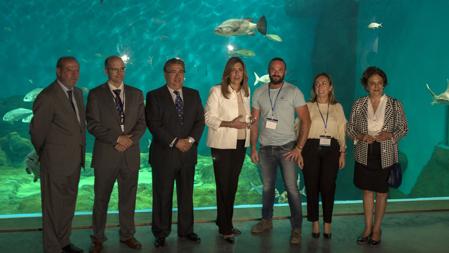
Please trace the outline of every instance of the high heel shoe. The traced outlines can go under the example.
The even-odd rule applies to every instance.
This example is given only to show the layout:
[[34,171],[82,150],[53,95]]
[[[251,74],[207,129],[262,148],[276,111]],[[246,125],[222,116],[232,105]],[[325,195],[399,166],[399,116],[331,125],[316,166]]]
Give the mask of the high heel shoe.
[[363,235],[358,237],[356,241],[358,245],[364,245],[369,244],[371,240],[370,238],[372,234],[372,233],[367,236],[363,236]]
[[320,233],[319,232],[317,233],[312,232],[312,237],[315,238],[319,238],[320,237]]
[[332,233],[323,233],[323,237],[326,239],[331,239],[332,237]]
[[377,247],[381,242],[381,236],[382,232],[380,230],[379,234],[379,238],[378,240],[374,240],[373,241],[372,236],[369,241],[369,245],[372,247]]

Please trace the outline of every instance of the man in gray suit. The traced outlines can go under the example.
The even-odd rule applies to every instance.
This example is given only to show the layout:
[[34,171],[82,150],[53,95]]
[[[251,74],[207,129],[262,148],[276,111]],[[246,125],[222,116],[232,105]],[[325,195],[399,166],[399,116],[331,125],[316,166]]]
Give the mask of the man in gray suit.
[[56,68],[57,79],[40,93],[33,104],[33,111],[34,115],[30,125],[31,141],[39,157],[41,168],[40,178],[41,186],[43,233],[43,248],[46,253],[54,253],[66,252],[75,253],[84,251],[70,243],[70,236],[75,207],[81,168],[84,164],[85,142],[85,117],[82,91],[75,86],[79,78],[79,62],[73,57],[68,56],[59,58]]
[[105,228],[108,205],[115,181],[118,180],[119,206],[120,241],[133,249],[141,249],[141,243],[134,238],[135,229],[134,218],[136,195],[138,183],[138,174],[140,166],[140,151],[139,142],[146,129],[145,116],[145,111],[142,92],[138,89],[124,84],[125,66],[121,58],[117,56],[110,56],[105,61],[105,72],[109,78],[107,82],[93,89],[89,92],[86,115],[89,131],[95,138],[92,161],[95,177],[95,183],[94,187],[95,195],[93,211],[93,232],[90,252],[101,252],[105,239]]

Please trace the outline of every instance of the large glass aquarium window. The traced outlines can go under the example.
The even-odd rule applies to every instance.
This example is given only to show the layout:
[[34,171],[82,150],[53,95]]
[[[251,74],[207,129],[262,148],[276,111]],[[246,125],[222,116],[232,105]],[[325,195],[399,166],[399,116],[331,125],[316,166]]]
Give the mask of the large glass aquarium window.
[[[359,82],[363,70],[370,65],[378,66],[387,72],[389,83],[385,92],[403,102],[409,125],[409,133],[400,143],[400,160],[405,173],[401,188],[391,190],[391,198],[449,197],[449,105],[449,28],[447,19],[448,1],[440,0],[427,1],[411,0],[265,0],[229,1],[191,0],[186,1],[164,0],[145,1],[137,0],[67,0],[27,1],[1,0],[0,5],[0,53],[2,86],[0,100],[0,215],[39,213],[41,208],[38,159],[33,152],[28,131],[33,102],[40,91],[55,79],[55,66],[57,58],[64,55],[73,55],[79,60],[81,71],[78,87],[82,89],[86,98],[89,90],[106,81],[103,65],[106,56],[120,55],[126,63],[126,83],[141,89],[144,93],[164,85],[162,66],[168,58],[181,57],[186,63],[185,85],[199,90],[204,105],[210,88],[220,82],[224,66],[229,57],[235,55],[242,57],[247,65],[251,92],[265,84],[268,60],[276,56],[283,57],[287,64],[286,80],[300,88],[308,100],[313,76],[321,71],[332,75],[337,98],[343,106],[348,118],[353,100],[367,93]],[[205,144],[207,127],[200,142],[194,184],[194,207],[212,207],[216,205],[214,177],[210,150]],[[258,166],[252,163],[247,155],[239,182],[236,205],[261,204],[262,184]],[[148,163],[148,148],[152,138],[147,130],[141,141],[141,165],[136,209],[150,209],[152,204],[152,183],[151,168]],[[86,168],[82,169],[76,211],[91,211],[94,197],[94,176],[91,167],[93,139],[89,134],[87,138]],[[336,200],[359,200],[360,193],[353,184],[353,146],[349,138],[346,167],[338,174]],[[246,32],[230,37],[229,31],[218,28],[230,19],[244,20],[250,24]],[[279,174],[276,189],[276,203],[287,203],[287,197]],[[110,210],[117,210],[117,193],[116,188],[110,200]],[[267,34],[258,31],[256,23],[265,18]],[[298,183],[302,195],[306,194],[301,176]]]

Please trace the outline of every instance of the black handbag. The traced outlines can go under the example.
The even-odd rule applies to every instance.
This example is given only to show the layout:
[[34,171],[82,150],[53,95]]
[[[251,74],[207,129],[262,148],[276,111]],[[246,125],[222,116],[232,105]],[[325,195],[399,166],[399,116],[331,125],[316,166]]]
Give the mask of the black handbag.
[[400,186],[402,182],[402,168],[400,163],[395,163],[392,167],[387,181],[389,186],[395,188],[401,187]]

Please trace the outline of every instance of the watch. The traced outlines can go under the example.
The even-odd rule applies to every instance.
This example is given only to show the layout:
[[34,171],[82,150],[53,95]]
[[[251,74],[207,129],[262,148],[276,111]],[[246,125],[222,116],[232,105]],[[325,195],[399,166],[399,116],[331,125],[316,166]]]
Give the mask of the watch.
[[191,145],[192,144],[196,141],[191,137],[188,137],[188,141]]

